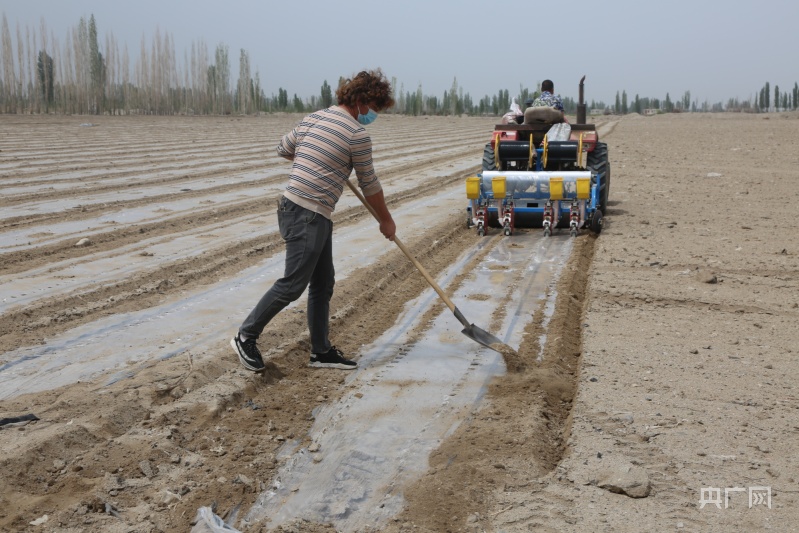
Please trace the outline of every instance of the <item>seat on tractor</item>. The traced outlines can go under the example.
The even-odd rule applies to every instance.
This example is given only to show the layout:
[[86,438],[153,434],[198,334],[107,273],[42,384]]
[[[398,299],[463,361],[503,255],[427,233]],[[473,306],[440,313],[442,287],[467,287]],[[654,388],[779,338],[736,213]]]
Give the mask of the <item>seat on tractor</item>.
[[556,124],[564,121],[564,114],[563,112],[552,107],[544,106],[540,107],[530,107],[525,110],[524,115],[524,124]]

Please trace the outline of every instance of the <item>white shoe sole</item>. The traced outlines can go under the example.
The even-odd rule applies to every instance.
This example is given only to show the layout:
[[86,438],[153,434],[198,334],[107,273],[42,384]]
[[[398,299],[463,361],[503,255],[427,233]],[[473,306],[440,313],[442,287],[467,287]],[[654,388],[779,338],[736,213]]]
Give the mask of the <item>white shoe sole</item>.
[[230,344],[235,351],[238,356],[240,363],[248,370],[255,372],[261,372],[265,370],[265,366],[260,368],[254,367],[245,360],[240,351],[236,342],[236,338],[231,338]]
[[330,363],[314,362],[310,362],[308,366],[315,368],[331,368],[347,370],[353,370],[357,368],[357,364],[353,365],[347,365],[339,363]]

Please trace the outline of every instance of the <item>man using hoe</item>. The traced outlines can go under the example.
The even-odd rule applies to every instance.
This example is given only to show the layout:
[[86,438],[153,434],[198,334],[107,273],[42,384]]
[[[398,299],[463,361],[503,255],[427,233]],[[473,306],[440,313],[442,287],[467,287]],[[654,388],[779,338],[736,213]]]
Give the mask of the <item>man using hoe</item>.
[[346,358],[329,340],[329,303],[333,293],[335,276],[332,254],[332,214],[353,169],[366,200],[377,214],[381,233],[390,240],[394,239],[396,226],[386,205],[381,185],[373,168],[371,139],[363,127],[376,119],[377,113],[394,105],[390,85],[381,69],[361,72],[341,84],[336,93],[338,104],[308,115],[290,132],[283,137],[277,148],[278,155],[293,162],[288,184],[279,202],[278,213],[279,230],[286,246],[285,273],[262,297],[240,327],[231,344],[243,366],[257,373],[265,368],[257,343],[258,338],[274,316],[308,290],[307,317],[311,343],[310,366],[346,369],[354,369],[358,364]]

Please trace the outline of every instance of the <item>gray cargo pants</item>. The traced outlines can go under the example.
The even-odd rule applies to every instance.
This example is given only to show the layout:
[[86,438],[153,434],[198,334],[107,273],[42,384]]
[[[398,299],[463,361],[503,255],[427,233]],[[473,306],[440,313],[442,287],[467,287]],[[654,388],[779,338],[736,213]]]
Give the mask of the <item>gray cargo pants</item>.
[[335,274],[332,255],[332,221],[319,214],[304,208],[283,197],[279,200],[278,215],[279,230],[286,246],[285,269],[284,274],[263,296],[240,327],[240,332],[247,337],[258,338],[271,319],[289,304],[299,298],[308,286],[307,319],[310,333],[312,353],[325,353],[331,348],[329,337],[329,303],[332,296],[335,282]]

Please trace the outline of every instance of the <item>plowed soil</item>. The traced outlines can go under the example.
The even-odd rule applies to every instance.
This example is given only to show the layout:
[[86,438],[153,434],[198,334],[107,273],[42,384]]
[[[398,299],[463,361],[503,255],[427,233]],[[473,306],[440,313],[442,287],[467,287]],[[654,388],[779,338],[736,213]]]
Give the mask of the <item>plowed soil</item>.
[[[269,368],[258,376],[242,369],[227,342],[267,286],[258,276],[283,251],[273,211],[289,170],[273,148],[301,116],[260,117],[0,117],[0,418],[34,414],[39,420],[0,429],[0,531],[189,531],[198,508],[214,504],[219,515],[251,509],[288,459],[279,452],[287,441],[307,443],[318,407],[333,404],[353,390],[340,371],[308,369],[307,327],[301,305],[280,313],[259,342]],[[428,457],[423,475],[402,489],[404,509],[372,529],[384,531],[794,531],[798,522],[799,403],[796,323],[799,316],[799,250],[792,232],[799,185],[799,114],[694,114],[597,118],[601,139],[608,144],[613,175],[603,234],[580,233],[550,290],[552,309],[541,308],[526,317],[519,372],[498,372],[481,398]],[[444,289],[451,292],[470,283],[469,275],[494,248],[540,242],[537,229],[480,238],[465,225],[464,179],[476,172],[495,118],[412,118],[384,115],[371,127],[376,166],[391,209],[403,218],[397,234],[435,278],[460,260],[467,268]],[[338,280],[332,303],[331,337],[336,346],[354,357],[398,322],[406,306],[430,288],[407,259],[378,233],[375,223],[350,193],[335,211]],[[296,519],[278,527],[283,531],[337,531],[335,524]],[[244,531],[267,531],[266,523],[238,523]],[[443,309],[439,302],[424,317]],[[474,294],[475,305],[489,296]]]

